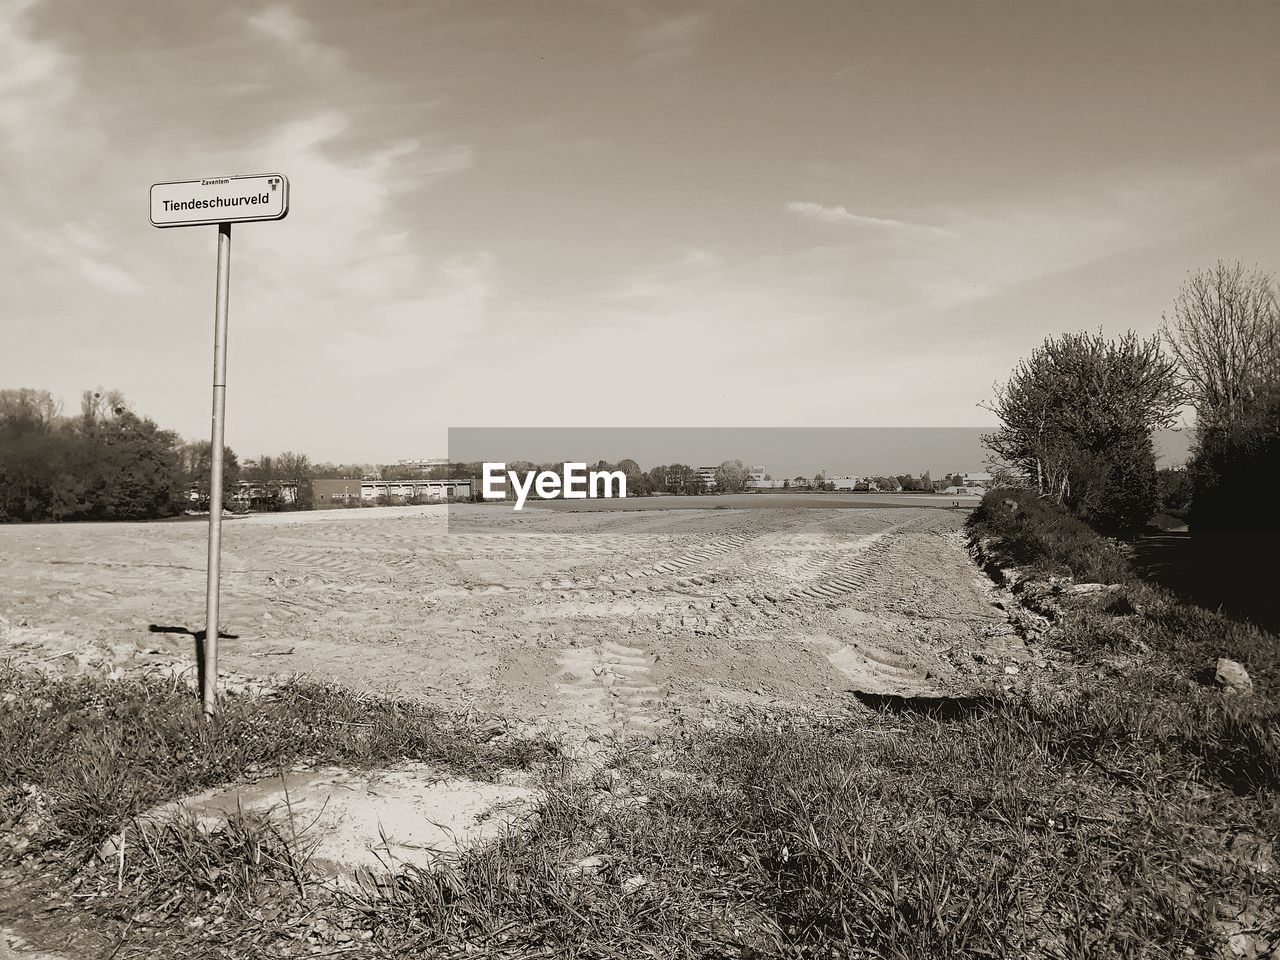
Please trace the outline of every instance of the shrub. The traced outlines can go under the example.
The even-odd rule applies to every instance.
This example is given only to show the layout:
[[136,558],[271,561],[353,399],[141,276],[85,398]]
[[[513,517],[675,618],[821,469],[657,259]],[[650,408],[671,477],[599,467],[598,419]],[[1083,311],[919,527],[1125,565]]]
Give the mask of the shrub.
[[1131,579],[1132,575],[1125,550],[1116,542],[1102,536],[1084,521],[1057,503],[1038,497],[1033,490],[1022,488],[997,488],[988,492],[969,520],[970,531],[976,536],[995,538],[994,549],[1006,560],[1019,566],[1028,567],[1042,575],[1069,575],[1080,581],[1116,583]]
[[1258,403],[1232,425],[1203,430],[1190,470],[1194,484],[1194,497],[1190,517],[1197,576],[1203,590],[1228,607],[1246,612],[1255,619],[1270,624],[1280,623],[1280,606],[1273,587],[1274,550],[1280,539],[1280,506],[1266,487],[1280,466],[1280,392],[1273,392],[1269,399]]
[[1186,511],[1191,507],[1193,491],[1191,472],[1183,468],[1161,468],[1157,473],[1157,484],[1159,508],[1164,511]]
[[1101,531],[1125,536],[1139,531],[1156,510],[1156,490],[1152,430],[1172,424],[1181,401],[1172,363],[1162,352],[1158,339],[1141,340],[1131,331],[1113,341],[1099,334],[1077,333],[1050,337],[1014,370],[1007,383],[997,386],[991,409],[1001,420],[999,428],[982,439],[998,459],[1034,481],[1038,491],[1069,507]]

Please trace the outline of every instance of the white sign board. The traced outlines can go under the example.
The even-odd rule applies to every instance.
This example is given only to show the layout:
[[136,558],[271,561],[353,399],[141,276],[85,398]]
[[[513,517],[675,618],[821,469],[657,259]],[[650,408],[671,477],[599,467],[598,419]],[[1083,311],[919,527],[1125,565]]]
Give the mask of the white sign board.
[[150,193],[150,220],[155,227],[170,227],[275,220],[283,219],[288,211],[288,180],[280,174],[266,174],[255,176],[239,176],[153,184]]

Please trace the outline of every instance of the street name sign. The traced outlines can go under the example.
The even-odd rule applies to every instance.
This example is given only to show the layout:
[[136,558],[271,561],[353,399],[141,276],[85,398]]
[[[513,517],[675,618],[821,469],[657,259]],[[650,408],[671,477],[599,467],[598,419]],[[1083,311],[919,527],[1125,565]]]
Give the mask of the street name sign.
[[284,218],[288,212],[288,180],[279,173],[251,176],[238,176],[152,184],[150,195],[150,221],[157,228],[277,220]]
[[220,636],[221,532],[223,493],[228,314],[229,310],[231,237],[233,223],[279,220],[288,215],[288,181],[282,174],[266,174],[255,176],[237,176],[152,184],[150,192],[150,221],[160,228],[205,225],[217,226],[217,244],[210,466],[210,510],[206,591],[206,627],[203,635],[197,634],[202,710],[210,720],[217,714],[218,644]]

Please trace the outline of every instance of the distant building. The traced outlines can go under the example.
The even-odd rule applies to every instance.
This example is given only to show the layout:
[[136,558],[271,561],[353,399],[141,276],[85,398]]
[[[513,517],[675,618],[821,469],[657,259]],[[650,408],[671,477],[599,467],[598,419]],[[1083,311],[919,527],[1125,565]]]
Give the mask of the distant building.
[[450,462],[447,458],[419,458],[417,459],[406,459],[397,461],[397,466],[406,467],[418,468],[425,471],[440,466],[448,466]]
[[312,481],[313,499],[316,506],[326,505],[341,504],[361,501],[361,485],[366,482],[373,482],[357,479],[317,479]]
[[702,481],[706,490],[713,490],[716,485],[716,472],[719,467],[709,466],[697,467],[695,472]]
[[965,473],[960,476],[964,486],[989,486],[994,478],[991,473]]
[[404,480],[342,479],[319,479],[312,481],[313,497],[315,506],[329,506],[374,501],[383,498],[390,500],[434,499],[439,500],[469,497],[472,492],[472,481],[468,479],[429,480],[425,479]]
[[828,478],[828,482],[832,484],[835,491],[886,492],[897,492],[902,490],[901,484],[894,478],[887,486],[882,486],[874,477],[866,476],[842,476]]
[[[265,501],[273,501],[278,504],[292,505],[298,501],[298,483],[294,481],[275,482],[268,484],[246,480],[240,480],[228,487],[225,492],[226,498],[234,503],[252,506],[261,504]],[[190,484],[186,494],[188,501],[198,505],[208,500],[208,490],[201,491],[199,484]]]
[[298,483],[294,481],[279,482],[268,485],[252,481],[240,480],[236,484],[231,494],[231,501],[252,505],[272,498],[283,504],[295,504],[298,499]]

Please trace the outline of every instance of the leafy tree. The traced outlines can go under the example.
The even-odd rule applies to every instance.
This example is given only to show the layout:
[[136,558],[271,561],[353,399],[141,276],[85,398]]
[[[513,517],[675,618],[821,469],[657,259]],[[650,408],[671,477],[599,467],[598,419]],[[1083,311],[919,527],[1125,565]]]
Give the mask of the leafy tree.
[[45,390],[0,391],[0,520],[143,519],[174,514],[181,504],[181,466],[176,435],[160,429],[153,421],[130,414],[119,392],[85,392],[79,418],[60,417],[58,404]]
[[670,468],[666,465],[659,465],[649,470],[646,475],[646,482],[649,492],[656,494],[666,494],[672,492],[668,484],[668,475]]
[[[195,490],[197,505],[204,509],[208,507],[211,461],[211,441],[194,441],[180,445],[177,451],[179,467],[179,485],[183,491]],[[224,507],[229,504],[231,495],[240,479],[242,472],[238,457],[230,447],[224,447],[223,461]]]
[[[323,478],[332,479],[362,478],[375,472],[366,464],[341,464],[324,463],[313,465],[311,475],[314,480]],[[448,477],[448,469],[445,467],[442,479]],[[479,469],[477,465],[475,476],[479,476]],[[466,476],[465,472],[459,476]]]
[[624,458],[618,462],[616,469],[623,472],[627,480],[627,493],[629,497],[645,496],[652,492],[647,475],[635,460],[628,458]]
[[1159,337],[1143,340],[1131,331],[1116,340],[1083,332],[1049,338],[1026,360],[1022,361],[1005,384],[996,386],[991,410],[1001,419],[1000,428],[982,438],[995,455],[1028,477],[1041,494],[1063,503],[1104,532],[1131,533],[1153,514],[1156,502],[1153,429],[1172,425],[1183,395],[1177,384],[1176,364],[1162,353]]
[[1191,506],[1193,489],[1191,472],[1185,468],[1162,468],[1157,471],[1157,484],[1159,504],[1161,510],[1186,510]]
[[115,416],[97,423],[92,439],[94,457],[86,466],[88,506],[85,518],[137,520],[171,515],[179,511],[181,502],[180,467],[177,435],[161,429],[150,418],[141,418],[122,408],[117,408]]
[[50,429],[31,429],[31,421],[19,417],[0,424],[0,521],[56,520],[73,518],[84,509],[85,465],[89,460],[86,440],[78,433],[60,424]]
[[1255,398],[1229,423],[1217,423],[1201,432],[1189,469],[1193,486],[1190,521],[1197,571],[1197,591],[1228,607],[1237,609],[1264,626],[1280,629],[1280,601],[1275,590],[1274,563],[1270,560],[1280,536],[1280,507],[1265,487],[1280,469],[1280,388],[1265,396]]
[[245,480],[265,486],[275,484],[278,480],[279,473],[274,457],[264,454],[246,461],[242,473]]
[[668,488],[671,493],[687,495],[698,495],[706,492],[704,483],[694,468],[688,465],[676,463],[668,466],[666,475]]
[[715,471],[716,491],[726,493],[740,493],[745,491],[749,475],[748,467],[739,459],[722,462]]

